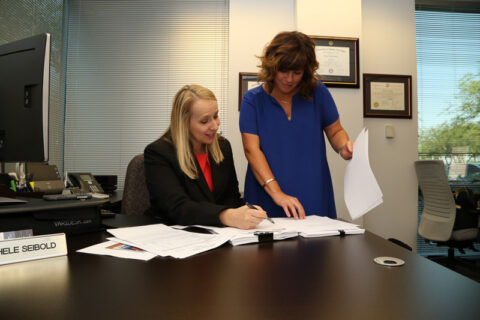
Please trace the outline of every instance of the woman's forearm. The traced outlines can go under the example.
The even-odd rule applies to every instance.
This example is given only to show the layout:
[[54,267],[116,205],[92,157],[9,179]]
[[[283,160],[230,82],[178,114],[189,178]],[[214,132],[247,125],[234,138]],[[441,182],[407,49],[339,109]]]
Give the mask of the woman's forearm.
[[264,187],[267,193],[271,195],[270,193],[274,192],[281,191],[280,187],[276,181],[271,179],[275,179],[274,173],[272,171],[264,154],[260,148],[258,140],[258,136],[251,134],[242,133],[243,142],[245,155],[248,161],[253,174],[260,185]]

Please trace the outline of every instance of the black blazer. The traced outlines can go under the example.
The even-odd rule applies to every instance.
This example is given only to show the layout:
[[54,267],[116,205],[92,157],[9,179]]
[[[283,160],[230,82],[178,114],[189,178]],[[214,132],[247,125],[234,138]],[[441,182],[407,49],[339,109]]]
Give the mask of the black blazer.
[[146,181],[150,196],[151,207],[146,211],[146,215],[152,215],[160,218],[162,223],[171,224],[192,225],[196,224],[221,226],[218,213],[228,208],[235,208],[241,206],[242,202],[238,188],[238,182],[235,171],[230,143],[224,137],[219,137],[219,144],[225,159],[217,165],[210,156],[209,158],[212,174],[213,192],[211,192],[201,170],[197,160],[195,158],[199,178],[191,179],[183,173],[179,165],[174,146],[165,137],[161,137],[146,147],[144,152]]

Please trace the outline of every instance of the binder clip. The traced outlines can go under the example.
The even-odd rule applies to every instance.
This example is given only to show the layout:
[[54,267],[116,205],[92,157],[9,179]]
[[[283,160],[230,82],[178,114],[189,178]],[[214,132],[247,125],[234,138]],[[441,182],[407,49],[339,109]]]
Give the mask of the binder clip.
[[346,234],[344,230],[338,230],[339,232],[340,237],[344,237]]
[[261,231],[257,231],[253,233],[258,237],[258,242],[265,242],[272,241],[274,240],[273,236],[273,232]]

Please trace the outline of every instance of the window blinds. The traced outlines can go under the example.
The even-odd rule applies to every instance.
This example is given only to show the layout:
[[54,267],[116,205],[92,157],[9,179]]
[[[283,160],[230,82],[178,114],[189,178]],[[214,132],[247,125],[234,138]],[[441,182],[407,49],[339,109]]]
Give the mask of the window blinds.
[[182,85],[194,83],[208,87],[216,94],[219,105],[219,113],[222,120],[220,131],[227,132],[226,118],[228,75],[228,1],[185,1],[181,0],[161,1],[126,1],[72,0],[70,4],[66,82],[66,102],[64,163],[66,172],[81,171],[101,175],[117,175],[122,190],[127,164],[136,154],[142,153],[146,145],[160,136],[169,125],[171,105],[175,94]]
[[417,65],[419,134],[429,128],[437,126],[452,119],[462,100],[458,87],[461,78],[467,73],[476,74],[480,72],[480,14],[472,13],[437,11],[422,11],[416,10]]
[[[428,128],[441,127],[443,123],[449,123],[456,115],[456,111],[462,102],[462,98],[458,89],[459,80],[467,73],[478,74],[480,70],[480,9],[478,3],[471,2],[468,7],[428,6],[417,6],[416,15],[417,76],[418,90],[419,142],[422,135],[428,134]],[[425,255],[446,253],[447,247],[440,247],[426,243],[422,237],[418,235],[417,242],[417,252]],[[423,207],[423,198],[419,196],[419,210],[418,214],[419,220]],[[452,143],[456,146],[462,146],[465,142],[451,141],[441,141],[445,144]],[[420,158],[434,158],[435,155],[419,154]],[[449,135],[444,135],[445,139],[450,139]],[[420,147],[419,152],[423,152]]]

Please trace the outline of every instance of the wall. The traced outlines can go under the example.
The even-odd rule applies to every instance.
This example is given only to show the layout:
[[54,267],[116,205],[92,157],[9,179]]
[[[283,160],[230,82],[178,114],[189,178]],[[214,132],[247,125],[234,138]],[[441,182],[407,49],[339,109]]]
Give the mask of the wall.
[[[395,237],[416,248],[418,188],[413,164],[418,155],[417,146],[417,117],[416,54],[415,31],[414,0],[403,1],[391,0],[362,0],[362,40],[361,45],[362,51],[363,73],[374,73],[412,75],[413,116],[411,120],[407,119],[391,119],[369,118],[364,119],[365,126],[369,129],[370,141],[370,161],[384,195],[384,203],[365,216],[365,227],[386,238]],[[386,124],[392,124],[395,129],[395,139],[388,139],[384,137]]]
[[[278,31],[291,30],[298,30],[310,35],[358,37],[360,52],[360,73],[411,74],[413,79],[413,120],[386,119],[363,119],[363,82],[360,89],[329,88],[336,102],[343,125],[353,141],[363,127],[369,129],[369,151],[371,166],[384,194],[384,203],[355,222],[362,224],[369,230],[385,238],[395,237],[415,248],[417,228],[417,184],[413,167],[417,154],[416,76],[414,0],[341,0],[333,2],[310,0],[254,1],[230,0],[230,36],[229,83],[231,90],[229,96],[229,128],[228,137],[232,143],[240,186],[243,191],[244,176],[247,164],[243,152],[238,126],[238,72],[255,72],[258,61],[253,55],[260,55],[265,45]],[[338,216],[349,219],[343,198],[343,179],[346,162],[330,149],[327,154],[332,173]],[[384,136],[384,128],[387,123],[395,126],[396,138],[387,140]]]
[[229,85],[230,91],[229,95],[228,132],[227,134],[232,146],[240,190],[244,190],[244,184],[247,162],[244,153],[239,128],[238,96],[239,86],[239,72],[258,72],[257,66],[259,61],[255,56],[261,55],[266,44],[280,31],[295,30],[294,17],[294,0],[230,0],[230,24],[229,47]]

